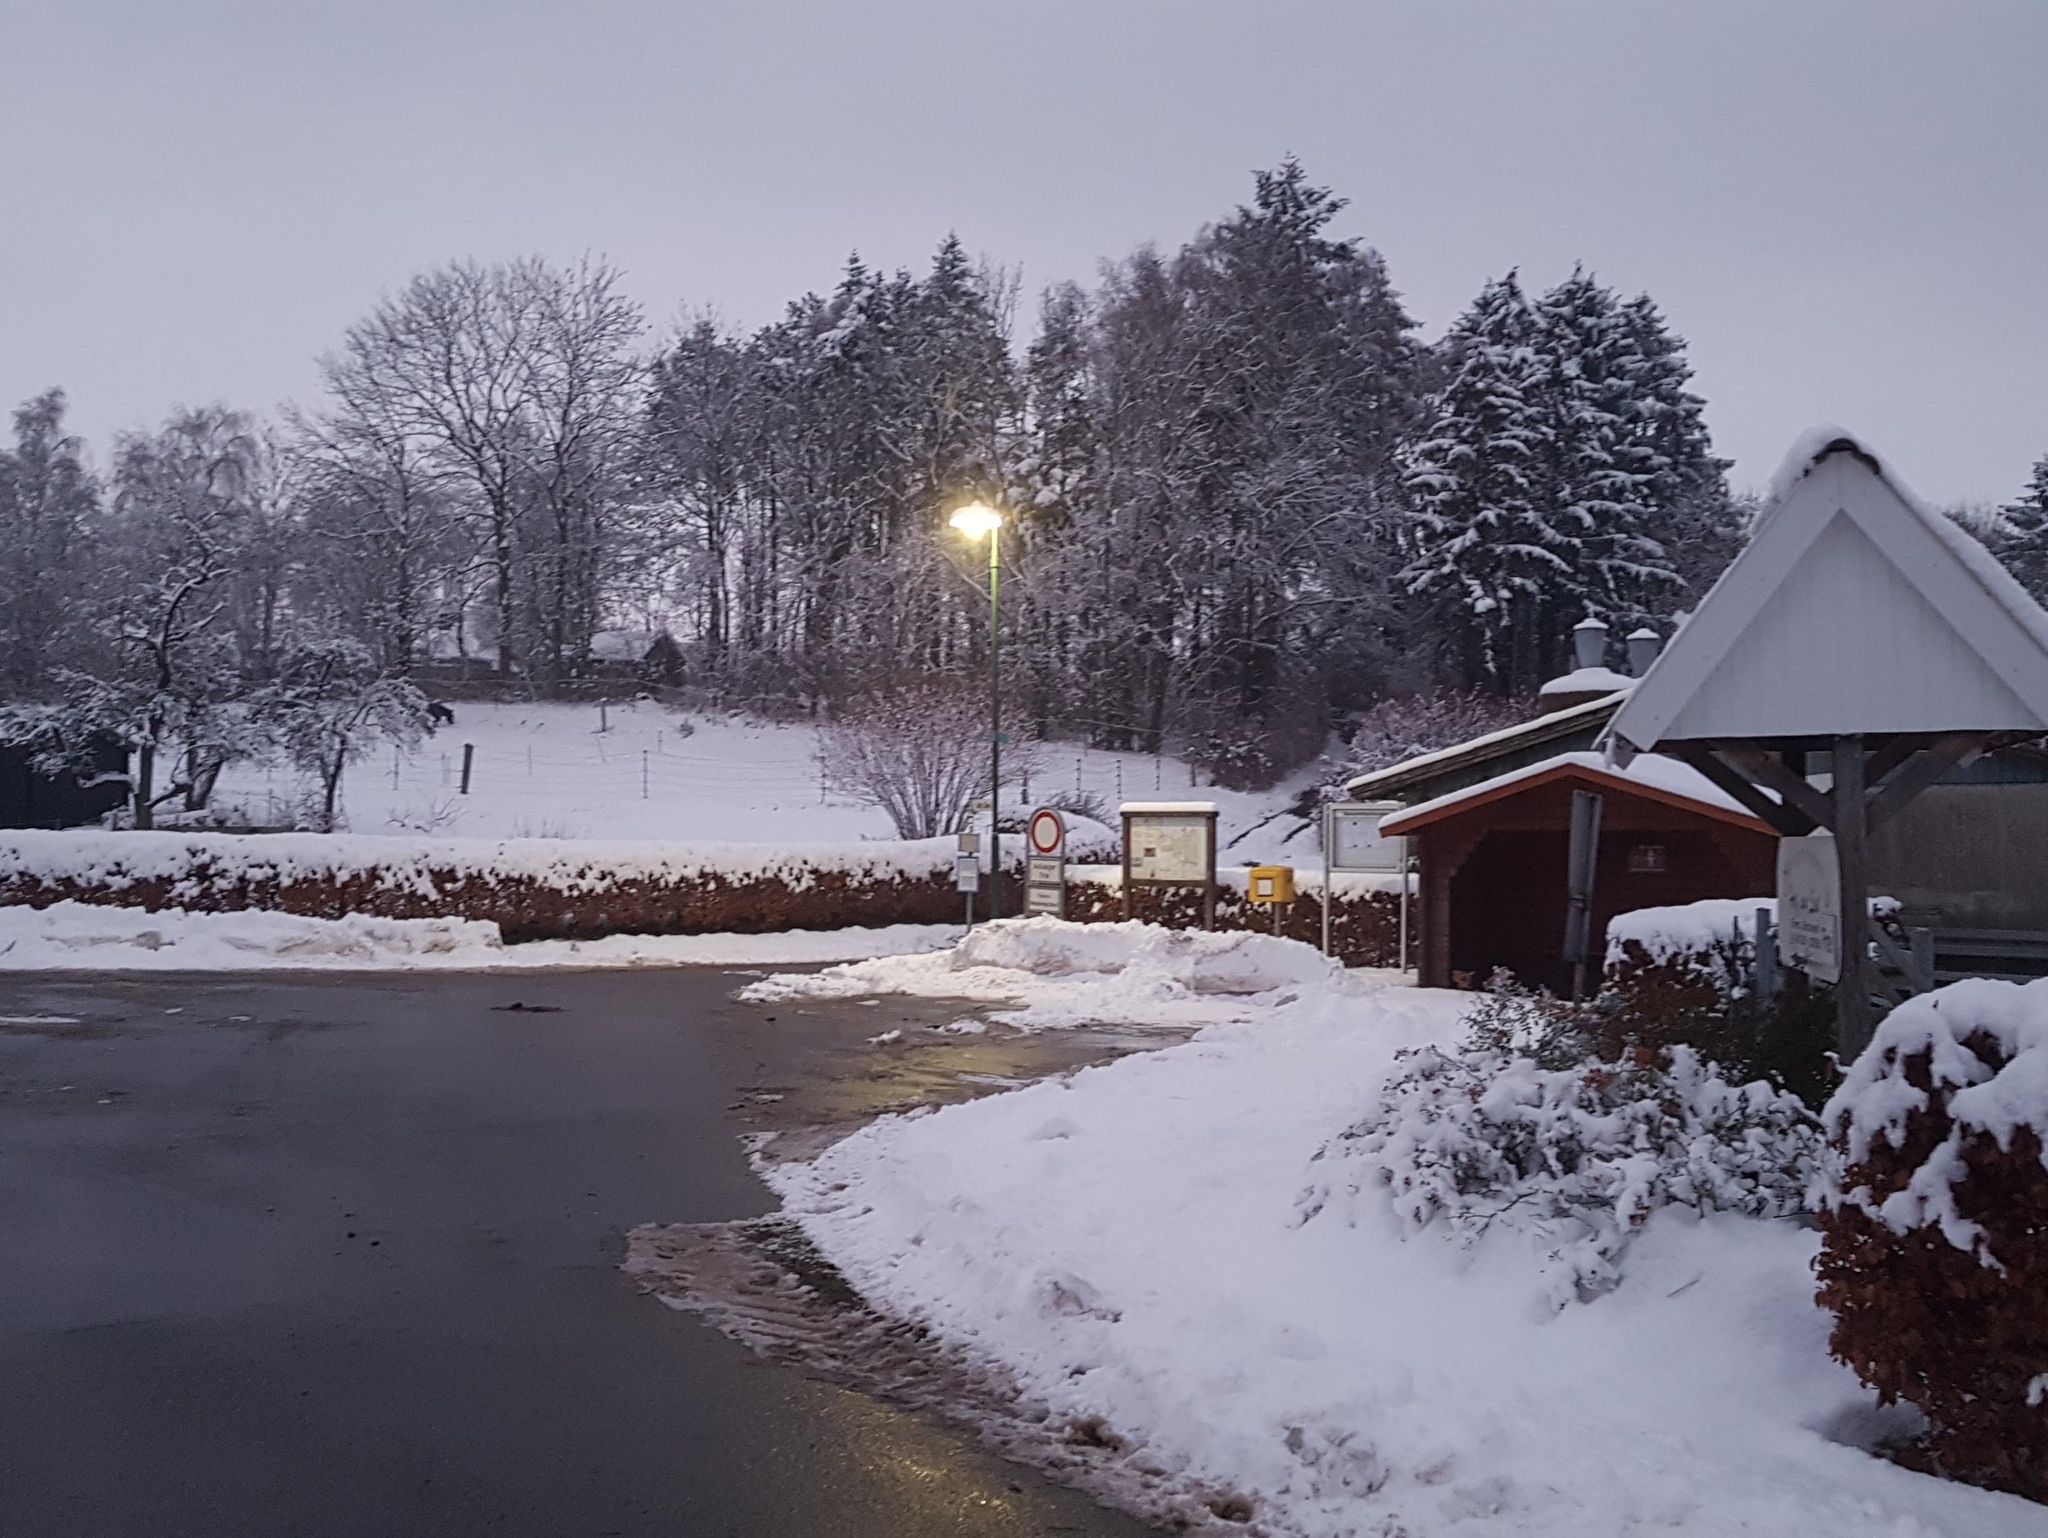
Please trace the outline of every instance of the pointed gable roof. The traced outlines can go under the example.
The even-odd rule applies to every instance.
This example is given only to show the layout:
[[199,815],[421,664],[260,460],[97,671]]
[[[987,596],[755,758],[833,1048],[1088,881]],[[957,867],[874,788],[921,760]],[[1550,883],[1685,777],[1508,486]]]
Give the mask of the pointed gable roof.
[[1895,733],[2048,731],[2048,615],[1981,545],[1951,520],[1921,505],[1869,451],[1840,428],[1808,433],[1780,472],[1754,535],[1617,712],[1606,739],[1626,754],[1670,741]]

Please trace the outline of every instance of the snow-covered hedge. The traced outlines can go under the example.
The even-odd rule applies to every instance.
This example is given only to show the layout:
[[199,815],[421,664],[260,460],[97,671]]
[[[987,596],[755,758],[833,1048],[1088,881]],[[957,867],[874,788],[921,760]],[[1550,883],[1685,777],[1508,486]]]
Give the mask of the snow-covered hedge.
[[[246,835],[196,832],[0,831],[0,903],[43,907],[62,901],[210,912],[264,909],[324,919],[360,913],[385,918],[459,917],[498,923],[508,941],[632,934],[748,933],[953,922],[962,910],[952,880],[955,840],[782,845],[531,839],[497,840],[306,834]],[[1395,959],[1399,897],[1355,880],[1340,889],[1333,914],[1333,951],[1351,965],[1388,965]],[[1088,923],[1122,918],[1118,870],[1070,866],[1069,916]],[[1202,909],[1197,894],[1148,888],[1137,895],[1139,917],[1178,930],[1199,927]],[[1244,902],[1241,871],[1222,880],[1215,921],[1221,930],[1271,930],[1272,913]],[[1319,942],[1320,904],[1308,896],[1282,914],[1282,934]],[[1009,852],[1021,859],[1021,840],[1005,840]],[[1005,902],[1014,911],[1018,900],[1012,879]]]
[[2048,979],[2024,985],[1979,979],[1961,982],[1903,1003],[1886,1018],[1824,1111],[1834,1159],[1817,1192],[1826,1239],[1819,1265],[1822,1299],[1837,1314],[1832,1349],[1886,1400],[1913,1402],[1931,1422],[1930,1451],[1945,1471],[2048,1502]]
[[[1350,967],[1389,967],[1398,964],[1400,891],[1393,881],[1369,876],[1339,874],[1332,883],[1331,953]],[[1322,932],[1320,872],[1296,871],[1297,900],[1276,910],[1247,902],[1245,869],[1219,869],[1215,916],[1217,929],[1264,931],[1321,947]],[[1117,921],[1124,917],[1120,866],[1070,866],[1066,916],[1081,922]],[[1191,888],[1140,887],[1133,892],[1132,919],[1179,929],[1198,928],[1202,921],[1201,893]]]
[[1479,1045],[1450,1050],[1430,1046],[1406,1055],[1365,1117],[1318,1155],[1333,1166],[1303,1201],[1306,1220],[1371,1199],[1386,1199],[1411,1231],[1438,1226],[1469,1243],[1494,1228],[1524,1233],[1537,1241],[1544,1289],[1552,1307],[1590,1299],[1618,1285],[1625,1249],[1653,1212],[1669,1206],[1776,1218],[1799,1212],[1821,1142],[1818,1123],[1798,1100],[1761,1083],[1733,1086],[1687,1046],[1625,1062],[1543,1067],[1534,1058]]
[[252,835],[78,831],[0,833],[0,902],[43,907],[62,900],[208,912],[263,909],[327,919],[359,914],[388,918],[459,917],[497,922],[508,940],[599,937],[615,933],[688,934],[946,922],[958,911],[951,881],[953,841],[774,846],[609,841],[424,839],[325,835]]

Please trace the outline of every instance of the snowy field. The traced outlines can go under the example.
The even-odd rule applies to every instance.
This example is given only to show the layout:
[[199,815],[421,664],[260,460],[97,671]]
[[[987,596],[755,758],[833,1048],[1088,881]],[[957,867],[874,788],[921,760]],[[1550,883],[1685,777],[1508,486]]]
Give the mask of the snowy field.
[[158,912],[64,902],[40,910],[19,906],[0,907],[0,973],[35,971],[478,971],[717,965],[798,965],[878,957],[945,947],[959,936],[957,927],[916,925],[759,935],[615,936],[590,941],[545,941],[506,946],[494,923],[448,918],[394,920],[361,916],[327,920],[271,912],[195,913],[175,909]]
[[[822,790],[816,756],[817,732],[808,725],[771,723],[733,715],[684,712],[642,701],[615,705],[455,702],[456,720],[410,754],[385,749],[346,771],[342,799],[347,829],[358,834],[421,834],[466,838],[649,839],[788,844],[893,839],[896,833],[883,812]],[[1187,766],[1178,760],[1049,744],[1039,750],[1039,768],[1021,802],[1059,793],[1093,796],[1112,817],[1119,800],[1170,796],[1217,801],[1225,846],[1285,806],[1312,775],[1257,796],[1193,786]],[[307,787],[285,765],[239,764],[225,772],[215,800],[266,826],[286,825]],[[1221,855],[1225,863],[1256,863],[1272,856],[1309,866],[1320,858],[1307,835],[1283,847],[1277,829],[1253,834]],[[474,745],[470,794],[459,791],[464,743]]]
[[[1354,978],[1320,986],[1307,966],[1184,1043],[965,1105],[875,1122],[808,1163],[763,1166],[793,1217],[872,1302],[1012,1371],[1022,1391],[1058,1417],[1099,1418],[1136,1464],[1182,1482],[1197,1520],[1219,1493],[1244,1499],[1259,1533],[1327,1538],[1603,1538],[1624,1533],[1832,1538],[2018,1538],[2048,1533],[2042,1507],[1906,1472],[1856,1445],[1881,1427],[1869,1394],[1825,1353],[1829,1319],[1813,1303],[1815,1234],[1790,1222],[1660,1211],[1633,1244],[1622,1284],[1591,1302],[1556,1309],[1538,1279],[1545,1257],[1528,1233],[1493,1230],[1468,1247],[1432,1230],[1408,1232],[1372,1203],[1303,1220],[1302,1195],[1317,1183],[1317,1150],[1356,1119],[1403,1046],[1454,1040],[1470,997]],[[964,977],[1006,958],[1006,998],[1063,1012],[1069,985],[1105,970],[1099,933],[1063,965],[1043,935],[955,968]],[[884,990],[922,991],[949,960],[927,957],[824,974]],[[1183,975],[1184,1019],[1214,1000]]]

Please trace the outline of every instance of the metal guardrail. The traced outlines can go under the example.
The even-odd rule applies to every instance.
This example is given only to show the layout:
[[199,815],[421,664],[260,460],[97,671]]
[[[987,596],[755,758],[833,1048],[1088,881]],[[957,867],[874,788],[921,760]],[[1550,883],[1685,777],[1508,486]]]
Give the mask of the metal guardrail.
[[2048,932],[2016,930],[1977,930],[1943,929],[1935,932],[1935,979],[1941,985],[1969,977],[1989,977],[2024,982],[2048,976]]

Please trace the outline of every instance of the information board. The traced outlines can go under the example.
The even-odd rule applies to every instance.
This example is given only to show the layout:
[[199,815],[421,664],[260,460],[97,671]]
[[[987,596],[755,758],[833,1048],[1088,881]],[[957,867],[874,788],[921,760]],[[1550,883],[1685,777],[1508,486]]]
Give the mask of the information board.
[[1146,814],[1131,820],[1130,876],[1136,881],[1197,885],[1209,880],[1209,841],[1213,819],[1199,815]]
[[1403,808],[1403,802],[1331,802],[1325,807],[1328,820],[1326,838],[1330,870],[1344,872],[1399,872],[1404,868],[1405,844],[1399,836],[1383,837],[1378,830],[1380,819]]
[[1819,981],[1834,983],[1840,980],[1842,927],[1839,862],[1834,837],[1824,831],[1801,837],[1781,838],[1777,852],[1778,946],[1781,960]]

